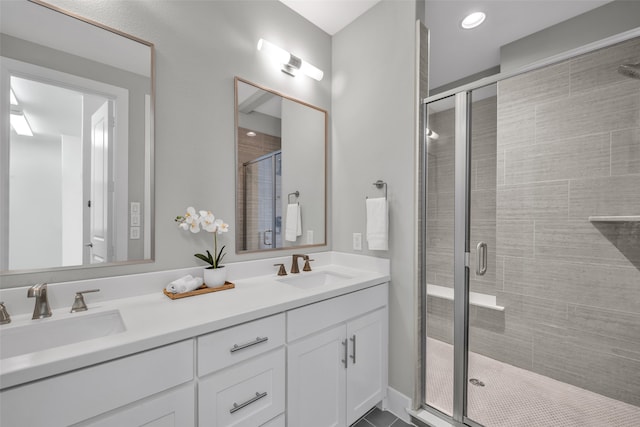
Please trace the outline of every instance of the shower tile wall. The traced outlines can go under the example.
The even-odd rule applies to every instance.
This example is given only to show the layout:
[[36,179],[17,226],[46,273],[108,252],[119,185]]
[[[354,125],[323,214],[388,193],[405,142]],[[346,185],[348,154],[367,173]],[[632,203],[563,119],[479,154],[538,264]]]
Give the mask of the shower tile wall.
[[497,263],[502,263],[503,277],[498,282],[498,304],[504,305],[507,327],[510,321],[520,323],[521,337],[531,349],[516,365],[636,405],[640,405],[640,308],[640,223],[591,223],[587,217],[601,215],[640,215],[640,82],[616,73],[619,63],[640,61],[640,40],[636,39],[498,83],[498,122]]
[[[587,217],[599,215],[640,215],[640,81],[621,76],[616,70],[619,63],[640,61],[640,41],[636,39],[498,83],[497,118],[484,124],[497,123],[496,157],[486,154],[491,144],[485,141],[480,149],[473,144],[472,245],[485,238],[495,254],[494,276],[476,280],[472,269],[472,291],[497,295],[497,304],[506,307],[503,313],[471,307],[470,350],[635,405],[640,405],[640,298],[640,223],[591,223]],[[434,149],[434,170],[429,173],[429,239],[427,252],[429,283],[451,286],[452,282],[453,198],[453,150],[439,143]],[[429,298],[427,335],[451,343],[452,302]],[[495,191],[495,243],[491,243],[491,185]],[[442,134],[436,123],[453,123],[442,118],[452,110],[430,115],[431,127]],[[474,102],[473,127],[484,116],[480,104]],[[445,168],[445,162],[450,158],[451,168]]]

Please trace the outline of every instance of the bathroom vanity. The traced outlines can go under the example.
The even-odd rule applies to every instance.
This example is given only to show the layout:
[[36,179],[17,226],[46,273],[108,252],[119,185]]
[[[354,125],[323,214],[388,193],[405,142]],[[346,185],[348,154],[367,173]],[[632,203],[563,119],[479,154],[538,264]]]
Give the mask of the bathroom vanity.
[[[95,338],[6,357],[1,360],[0,422],[1,426],[114,426],[271,426],[348,425],[386,397],[387,382],[388,302],[389,260],[331,252],[314,254],[314,271],[279,277],[273,263],[290,263],[290,257],[229,264],[229,277],[237,288],[173,301],[161,293],[167,282],[183,275],[185,270],[49,285],[53,311],[52,318],[33,320],[19,303],[12,304],[26,288],[1,290],[7,308],[21,307],[10,325],[1,325],[0,336],[9,336],[12,329],[34,324],[44,327],[57,321],[78,321],[117,312],[124,329]],[[54,295],[67,295],[94,286],[103,290],[87,298],[88,312],[71,314]],[[114,294],[128,290],[137,294],[111,299]]]

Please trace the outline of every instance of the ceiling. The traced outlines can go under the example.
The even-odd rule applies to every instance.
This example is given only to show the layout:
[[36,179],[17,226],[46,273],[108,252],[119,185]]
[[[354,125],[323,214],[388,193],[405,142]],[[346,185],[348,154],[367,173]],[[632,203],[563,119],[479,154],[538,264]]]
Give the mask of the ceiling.
[[[426,14],[425,23],[430,30],[430,87],[435,88],[483,71],[498,65],[500,61],[499,55],[501,46],[605,4],[612,0],[478,0],[474,1],[462,0],[426,0]],[[279,0],[286,5],[329,34],[334,35],[369,9],[377,4],[379,0]],[[462,30],[458,24],[467,14],[474,11],[484,11],[487,15],[486,21],[479,27],[473,30]]]

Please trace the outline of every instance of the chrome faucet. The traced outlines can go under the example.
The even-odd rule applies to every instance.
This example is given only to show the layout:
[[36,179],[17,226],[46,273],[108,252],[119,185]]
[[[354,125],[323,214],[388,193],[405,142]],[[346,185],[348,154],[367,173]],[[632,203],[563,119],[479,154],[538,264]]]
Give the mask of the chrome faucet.
[[3,324],[7,324],[11,322],[11,318],[4,304],[4,302],[0,302],[0,325]]
[[27,298],[35,297],[36,300],[33,314],[32,319],[37,319],[49,317],[53,314],[52,313],[49,304],[47,294],[47,283],[41,283],[32,286],[28,289],[28,293]]

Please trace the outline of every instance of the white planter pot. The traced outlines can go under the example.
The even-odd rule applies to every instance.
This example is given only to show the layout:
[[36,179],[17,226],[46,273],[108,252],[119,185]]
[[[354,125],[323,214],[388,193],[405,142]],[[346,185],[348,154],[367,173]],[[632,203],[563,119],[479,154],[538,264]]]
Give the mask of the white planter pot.
[[218,269],[206,268],[204,270],[204,282],[207,287],[211,288],[218,287],[224,285],[226,280],[227,274],[227,270],[223,267],[216,268]]

